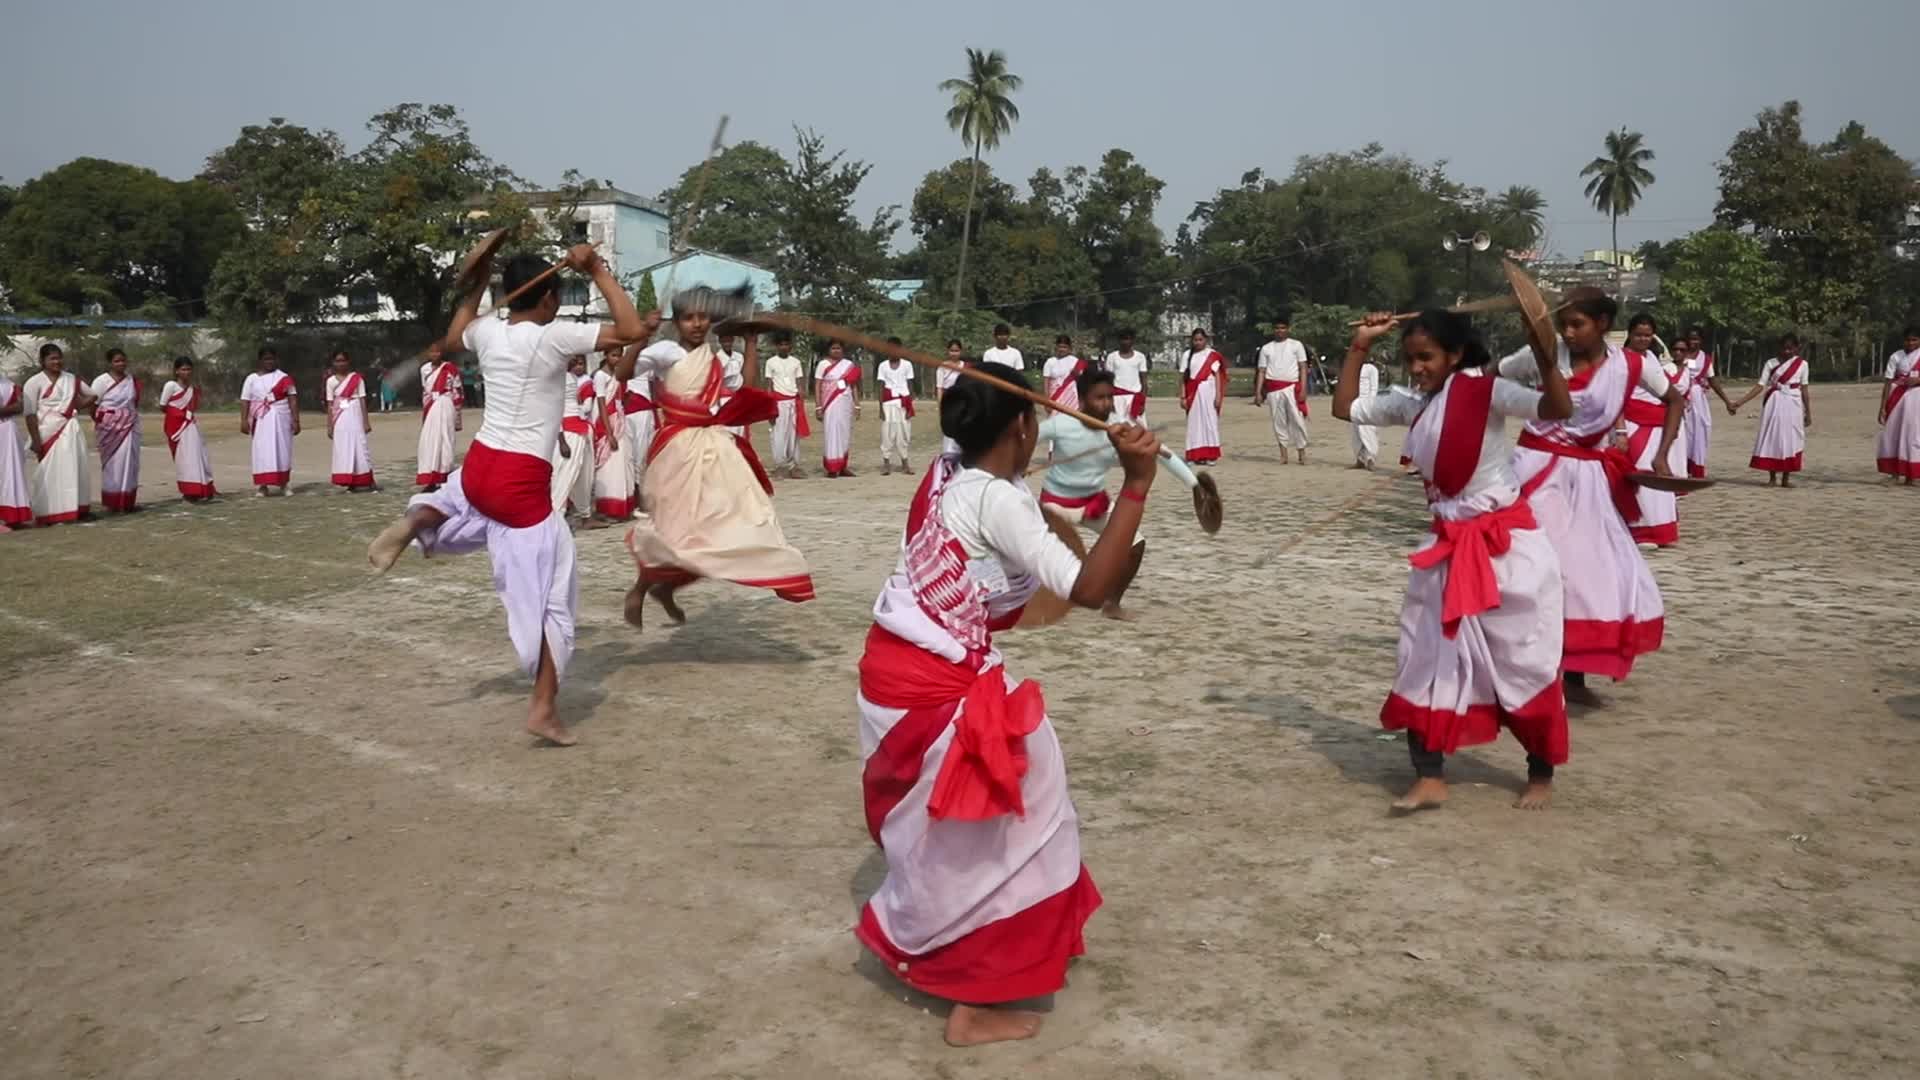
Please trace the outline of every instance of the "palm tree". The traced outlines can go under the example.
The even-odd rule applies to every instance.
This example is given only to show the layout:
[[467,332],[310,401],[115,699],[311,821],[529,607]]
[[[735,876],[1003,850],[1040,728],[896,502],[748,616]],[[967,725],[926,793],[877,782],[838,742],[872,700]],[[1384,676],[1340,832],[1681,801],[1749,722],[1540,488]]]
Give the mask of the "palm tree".
[[1019,119],[1019,112],[1010,97],[1021,88],[1023,79],[1008,71],[1004,54],[998,50],[984,51],[968,47],[966,77],[943,80],[938,89],[952,95],[952,104],[945,116],[950,128],[958,132],[972,150],[972,170],[954,296],[955,308],[960,306],[970,236],[971,214],[975,197],[982,150],[997,149],[1001,139]]
[[1591,177],[1584,191],[1597,210],[1609,215],[1612,225],[1612,246],[1617,291],[1621,272],[1618,244],[1618,217],[1631,213],[1645,188],[1655,182],[1655,177],[1643,164],[1654,159],[1654,152],[1644,147],[1642,133],[1628,131],[1624,127],[1605,136],[1605,154],[1594,159],[1580,171],[1582,177]]
[[1547,205],[1546,199],[1538,189],[1523,185],[1515,185],[1496,196],[1492,205],[1495,222],[1500,225],[1511,225],[1517,229],[1523,240],[1523,246],[1530,249],[1537,245],[1544,233],[1545,224],[1544,211]]

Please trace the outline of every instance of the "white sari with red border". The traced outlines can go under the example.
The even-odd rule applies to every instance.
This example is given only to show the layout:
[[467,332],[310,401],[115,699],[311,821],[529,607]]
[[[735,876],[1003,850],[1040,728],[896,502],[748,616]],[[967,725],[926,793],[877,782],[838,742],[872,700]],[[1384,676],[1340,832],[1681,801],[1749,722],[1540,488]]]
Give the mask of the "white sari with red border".
[[142,435],[139,408],[141,383],[129,374],[116,380],[110,373],[103,373],[94,380],[90,390],[97,400],[94,409],[96,445],[102,463],[101,504],[109,510],[131,510],[136,504],[139,484]]
[[444,484],[455,469],[456,455],[456,435],[461,430],[464,399],[463,381],[457,365],[445,360],[423,364],[422,372],[423,401],[422,406],[422,424],[417,443],[416,483],[422,486]]
[[249,374],[242,389],[243,407],[250,409],[252,482],[257,487],[285,487],[290,481],[292,454],[292,399],[295,395],[294,379],[284,371]]
[[[887,877],[863,907],[855,935],[904,982],[934,996],[975,1005],[1042,997],[1063,987],[1068,961],[1084,951],[1083,927],[1102,899],[1081,862],[1077,814],[1068,793],[1064,757],[1037,684],[1007,675],[991,633],[1012,625],[1038,584],[1068,594],[1079,562],[1052,536],[1026,488],[988,504],[989,487],[1001,482],[943,455],[930,466],[910,507],[901,558],[878,597],[860,668],[859,706],[863,794],[868,830],[887,858]],[[1021,537],[1027,551],[1046,550],[1049,557],[1025,567],[989,543],[987,537]]]
[[164,411],[163,426],[176,475],[176,485],[182,496],[190,498],[207,498],[216,494],[207,447],[197,419],[202,394],[198,386],[189,387],[170,380],[162,389],[160,402]]
[[56,380],[40,371],[25,380],[22,406],[36,416],[42,443],[30,480],[31,503],[37,525],[47,525],[71,522],[91,512],[91,473],[87,443],[77,418],[80,384],[74,374],[63,371]]
[[1885,371],[1885,381],[1891,385],[1886,408],[1886,417],[1876,444],[1876,468],[1879,473],[1911,480],[1920,478],[1920,392],[1920,350],[1911,352],[1897,351],[1890,356]]
[[[32,495],[27,473],[25,439],[16,414],[0,416],[0,525],[11,527],[28,525],[33,522]],[[20,405],[24,400],[23,388],[0,373],[0,408]]]
[[327,408],[330,437],[330,480],[333,485],[350,489],[372,488],[374,481],[365,411],[366,390],[364,378],[355,370],[343,376],[329,374],[323,390]]
[[1803,357],[1795,356],[1784,361],[1777,357],[1769,360],[1760,374],[1759,382],[1766,387],[1763,399],[1763,409],[1749,466],[1756,470],[1786,473],[1800,472],[1803,468],[1805,443],[1804,402],[1801,388],[1808,383],[1808,367]]
[[[1626,452],[1638,472],[1653,472],[1665,422],[1666,406],[1663,400],[1652,395],[1644,386],[1635,385],[1621,418],[1627,435]],[[1666,547],[1677,543],[1679,538],[1677,515],[1678,498],[1675,493],[1659,491],[1649,487],[1635,487],[1639,516],[1630,527],[1630,534],[1636,543]],[[1666,464],[1675,476],[1685,475],[1687,446],[1682,415],[1682,434],[1674,440]],[[1690,392],[1690,380],[1684,369],[1668,360],[1660,365],[1684,400]],[[1647,356],[1641,362],[1654,364],[1655,358]]]
[[816,396],[822,420],[823,444],[823,467],[829,476],[837,476],[848,468],[852,438],[855,398],[859,376],[857,366],[852,359],[843,359],[837,362],[823,361],[816,376]]
[[1182,403],[1187,412],[1185,459],[1190,463],[1219,461],[1221,453],[1221,437],[1220,420],[1228,375],[1225,357],[1211,348],[1189,355],[1183,369],[1184,378]]

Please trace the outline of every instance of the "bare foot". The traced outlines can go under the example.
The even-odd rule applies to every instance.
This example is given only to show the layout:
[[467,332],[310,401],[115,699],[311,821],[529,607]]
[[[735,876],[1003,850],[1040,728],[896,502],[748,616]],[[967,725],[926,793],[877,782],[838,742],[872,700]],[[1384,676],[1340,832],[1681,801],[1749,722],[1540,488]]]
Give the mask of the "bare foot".
[[1515,809],[1530,810],[1541,810],[1549,808],[1551,797],[1551,780],[1529,780],[1527,786],[1512,805]]
[[579,526],[580,531],[593,531],[607,528],[615,523],[596,517],[587,517],[582,520]]
[[554,746],[565,747],[576,745],[577,739],[560,723],[553,707],[536,704],[530,712],[527,724],[527,731],[536,737]]
[[971,1006],[955,1003],[948,1020],[944,1037],[949,1046],[964,1047],[1032,1038],[1039,1030],[1044,1018],[1040,1013]]
[[409,519],[404,517],[387,526],[369,545],[366,558],[376,571],[384,573],[394,565],[412,541],[415,534],[414,523]]
[[687,620],[684,611],[677,603],[674,596],[675,587],[658,583],[648,590],[650,595],[660,604],[670,620],[676,625],[682,625]]
[[1393,811],[1406,813],[1442,806],[1448,797],[1448,788],[1444,779],[1438,777],[1418,778],[1408,791],[1389,805]]
[[1108,619],[1125,622],[1137,621],[1138,616],[1130,610],[1122,608],[1118,603],[1110,603],[1102,607],[1101,614]]
[[627,593],[624,600],[623,611],[625,621],[636,628],[644,628],[644,612],[645,590],[641,584],[637,583]]
[[1298,464],[1303,465],[1307,464],[1307,458],[1306,451],[1302,450],[1298,452]]

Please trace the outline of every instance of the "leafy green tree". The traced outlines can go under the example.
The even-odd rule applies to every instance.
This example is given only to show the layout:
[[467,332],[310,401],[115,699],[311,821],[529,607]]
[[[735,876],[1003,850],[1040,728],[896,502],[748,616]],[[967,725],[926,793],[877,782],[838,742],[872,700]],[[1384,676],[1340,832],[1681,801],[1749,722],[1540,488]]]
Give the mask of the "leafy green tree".
[[951,105],[946,115],[950,129],[957,131],[970,147],[973,167],[966,212],[963,218],[958,268],[954,285],[954,306],[960,307],[970,238],[974,188],[977,184],[982,150],[997,149],[1001,140],[1019,120],[1019,112],[1011,96],[1021,88],[1023,79],[1007,70],[1005,54],[998,50],[967,49],[967,74],[961,78],[944,80],[939,86],[940,92],[951,94]]
[[630,283],[629,287],[634,291],[634,303],[637,310],[643,313],[658,309],[660,304],[651,273],[637,274],[637,284]]
[[[1618,251],[1618,218],[1632,213],[1645,189],[1655,183],[1655,177],[1645,166],[1655,158],[1654,152],[1644,146],[1642,133],[1627,131],[1623,126],[1619,131],[1608,132],[1604,138],[1605,152],[1582,168],[1580,175],[1590,178],[1584,192],[1597,210],[1609,216],[1612,228],[1612,250]],[[1616,284],[1621,269],[1615,259]]]
[[[780,152],[752,140],[727,146],[713,159],[690,244],[708,250],[771,265],[779,259],[783,248],[782,233],[792,168]],[[692,194],[703,164],[697,163],[683,172],[675,186],[660,194],[678,231],[681,216],[692,206]]]
[[1516,241],[1515,249],[1533,249],[1543,237],[1545,229],[1544,213],[1548,203],[1544,196],[1537,188],[1524,185],[1513,185],[1496,195],[1491,202],[1490,211],[1495,225],[1513,229]]
[[317,315],[322,305],[345,288],[335,246],[344,226],[331,213],[348,181],[346,149],[338,136],[330,131],[313,131],[275,116],[268,124],[244,126],[235,142],[210,156],[199,178],[230,196],[245,216],[249,228],[217,262],[209,287],[210,311],[236,343],[252,340],[257,327],[270,327]]
[[1756,336],[1783,325],[1789,318],[1782,275],[1760,239],[1727,227],[1714,227],[1693,232],[1670,245],[1668,266],[1662,272],[1660,306],[1673,322],[1706,324]]
[[116,313],[158,302],[189,318],[200,313],[216,259],[240,236],[244,222],[229,197],[203,183],[172,181],[144,168],[93,158],[78,158],[20,187],[0,225],[0,272],[17,308],[40,313],[74,313],[93,303]]
[[784,293],[809,310],[840,314],[850,311],[854,304],[877,295],[871,281],[885,271],[887,243],[897,227],[897,206],[884,206],[863,226],[853,214],[853,200],[871,168],[866,162],[845,160],[845,151],[829,151],[824,138],[810,130],[796,130],[798,149],[783,190],[782,255],[776,267]]

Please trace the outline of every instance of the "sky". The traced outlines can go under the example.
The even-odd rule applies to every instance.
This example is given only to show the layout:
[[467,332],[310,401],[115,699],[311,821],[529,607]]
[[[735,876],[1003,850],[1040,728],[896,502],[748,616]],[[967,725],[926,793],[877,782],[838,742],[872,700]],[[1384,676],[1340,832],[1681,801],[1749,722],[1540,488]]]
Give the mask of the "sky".
[[753,139],[790,151],[797,124],[874,166],[862,191],[863,214],[887,203],[907,204],[923,175],[966,153],[946,124],[939,80],[964,73],[964,47],[1000,48],[1026,84],[1017,97],[1023,119],[990,160],[999,177],[1022,181],[1040,166],[1095,165],[1108,147],[1129,148],[1167,186],[1158,216],[1169,236],[1196,204],[1254,167],[1284,177],[1299,155],[1355,149],[1373,141],[1422,161],[1445,159],[1454,178],[1491,189],[1527,183],[1547,195],[1550,248],[1567,254],[1608,245],[1608,223],[1584,201],[1579,169],[1599,152],[1605,132],[1623,125],[1644,133],[1657,181],[1619,231],[1623,248],[1709,224],[1717,192],[1716,161],[1761,108],[1800,99],[1809,138],[1823,141],[1852,119],[1911,159],[1920,155],[1920,0],[1610,0],[1606,3],[1226,0],[974,3],[957,6],[855,2],[690,4],[396,0],[292,4],[281,0],[6,0],[0,21],[14,47],[0,66],[0,179],[16,185],[77,156],[107,157],[187,178],[246,125],[277,116],[363,143],[366,118],[398,101],[448,102],[460,107],[482,148],[532,182],[552,185],[567,168],[654,196],[704,153],[719,114],[729,114],[728,142]]

